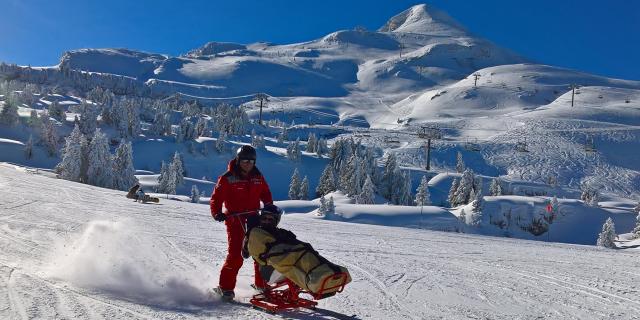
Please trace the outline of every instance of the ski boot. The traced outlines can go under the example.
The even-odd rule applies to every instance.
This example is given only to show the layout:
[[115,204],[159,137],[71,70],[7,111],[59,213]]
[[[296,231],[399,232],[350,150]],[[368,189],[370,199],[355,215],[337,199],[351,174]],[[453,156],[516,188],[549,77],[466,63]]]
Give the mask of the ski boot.
[[227,302],[232,302],[235,296],[235,294],[233,290],[224,290],[219,287],[217,287],[213,289],[213,292],[220,297],[222,301]]

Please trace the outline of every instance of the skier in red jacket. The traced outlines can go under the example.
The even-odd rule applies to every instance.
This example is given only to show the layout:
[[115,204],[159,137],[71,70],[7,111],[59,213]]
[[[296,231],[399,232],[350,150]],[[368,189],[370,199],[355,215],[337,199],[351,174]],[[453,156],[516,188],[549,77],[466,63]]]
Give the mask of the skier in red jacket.
[[[226,259],[220,273],[219,286],[213,290],[228,301],[233,300],[237,275],[243,263],[242,250],[243,241],[246,231],[258,224],[258,213],[261,201],[264,205],[273,204],[271,192],[263,176],[255,165],[256,159],[256,150],[247,144],[237,150],[236,157],[229,162],[228,169],[219,179],[211,197],[210,204],[211,213],[216,221],[224,221],[227,229],[228,251]],[[266,283],[260,274],[258,264],[254,261],[255,280],[254,286],[257,290],[266,287]],[[222,209],[223,203],[226,209],[224,213]]]

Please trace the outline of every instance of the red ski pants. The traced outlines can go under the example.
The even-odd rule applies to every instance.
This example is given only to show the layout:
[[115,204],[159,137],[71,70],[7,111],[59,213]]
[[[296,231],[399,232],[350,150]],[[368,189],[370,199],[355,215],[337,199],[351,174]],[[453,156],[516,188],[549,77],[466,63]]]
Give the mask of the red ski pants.
[[[227,229],[228,245],[228,251],[225,262],[220,272],[219,285],[222,290],[234,290],[236,283],[238,273],[243,264],[243,259],[241,253],[243,241],[245,234],[245,227],[246,219],[237,217],[233,217],[224,221]],[[265,287],[266,283],[259,271],[259,264],[254,261],[254,267],[255,277],[254,282],[257,287]]]

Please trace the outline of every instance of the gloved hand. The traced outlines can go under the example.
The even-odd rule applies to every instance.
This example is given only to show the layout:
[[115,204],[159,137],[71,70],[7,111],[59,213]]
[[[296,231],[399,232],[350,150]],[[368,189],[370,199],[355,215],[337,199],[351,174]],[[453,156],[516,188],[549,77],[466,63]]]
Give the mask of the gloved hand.
[[215,220],[219,222],[222,222],[226,220],[226,215],[223,213],[217,213],[214,217]]

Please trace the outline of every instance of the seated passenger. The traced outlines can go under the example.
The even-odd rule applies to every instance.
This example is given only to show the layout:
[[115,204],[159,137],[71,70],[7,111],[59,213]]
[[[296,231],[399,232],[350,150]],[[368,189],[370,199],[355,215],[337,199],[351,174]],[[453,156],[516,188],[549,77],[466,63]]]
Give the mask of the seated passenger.
[[[334,264],[319,255],[310,244],[301,241],[290,231],[277,227],[282,215],[282,211],[274,205],[267,205],[260,212],[259,225],[248,231],[243,248],[243,257],[251,256],[262,266],[271,267],[303,289],[312,293],[327,295],[331,295],[340,289],[342,284],[349,283],[351,279],[346,268]],[[344,273],[347,277],[339,276]]]

